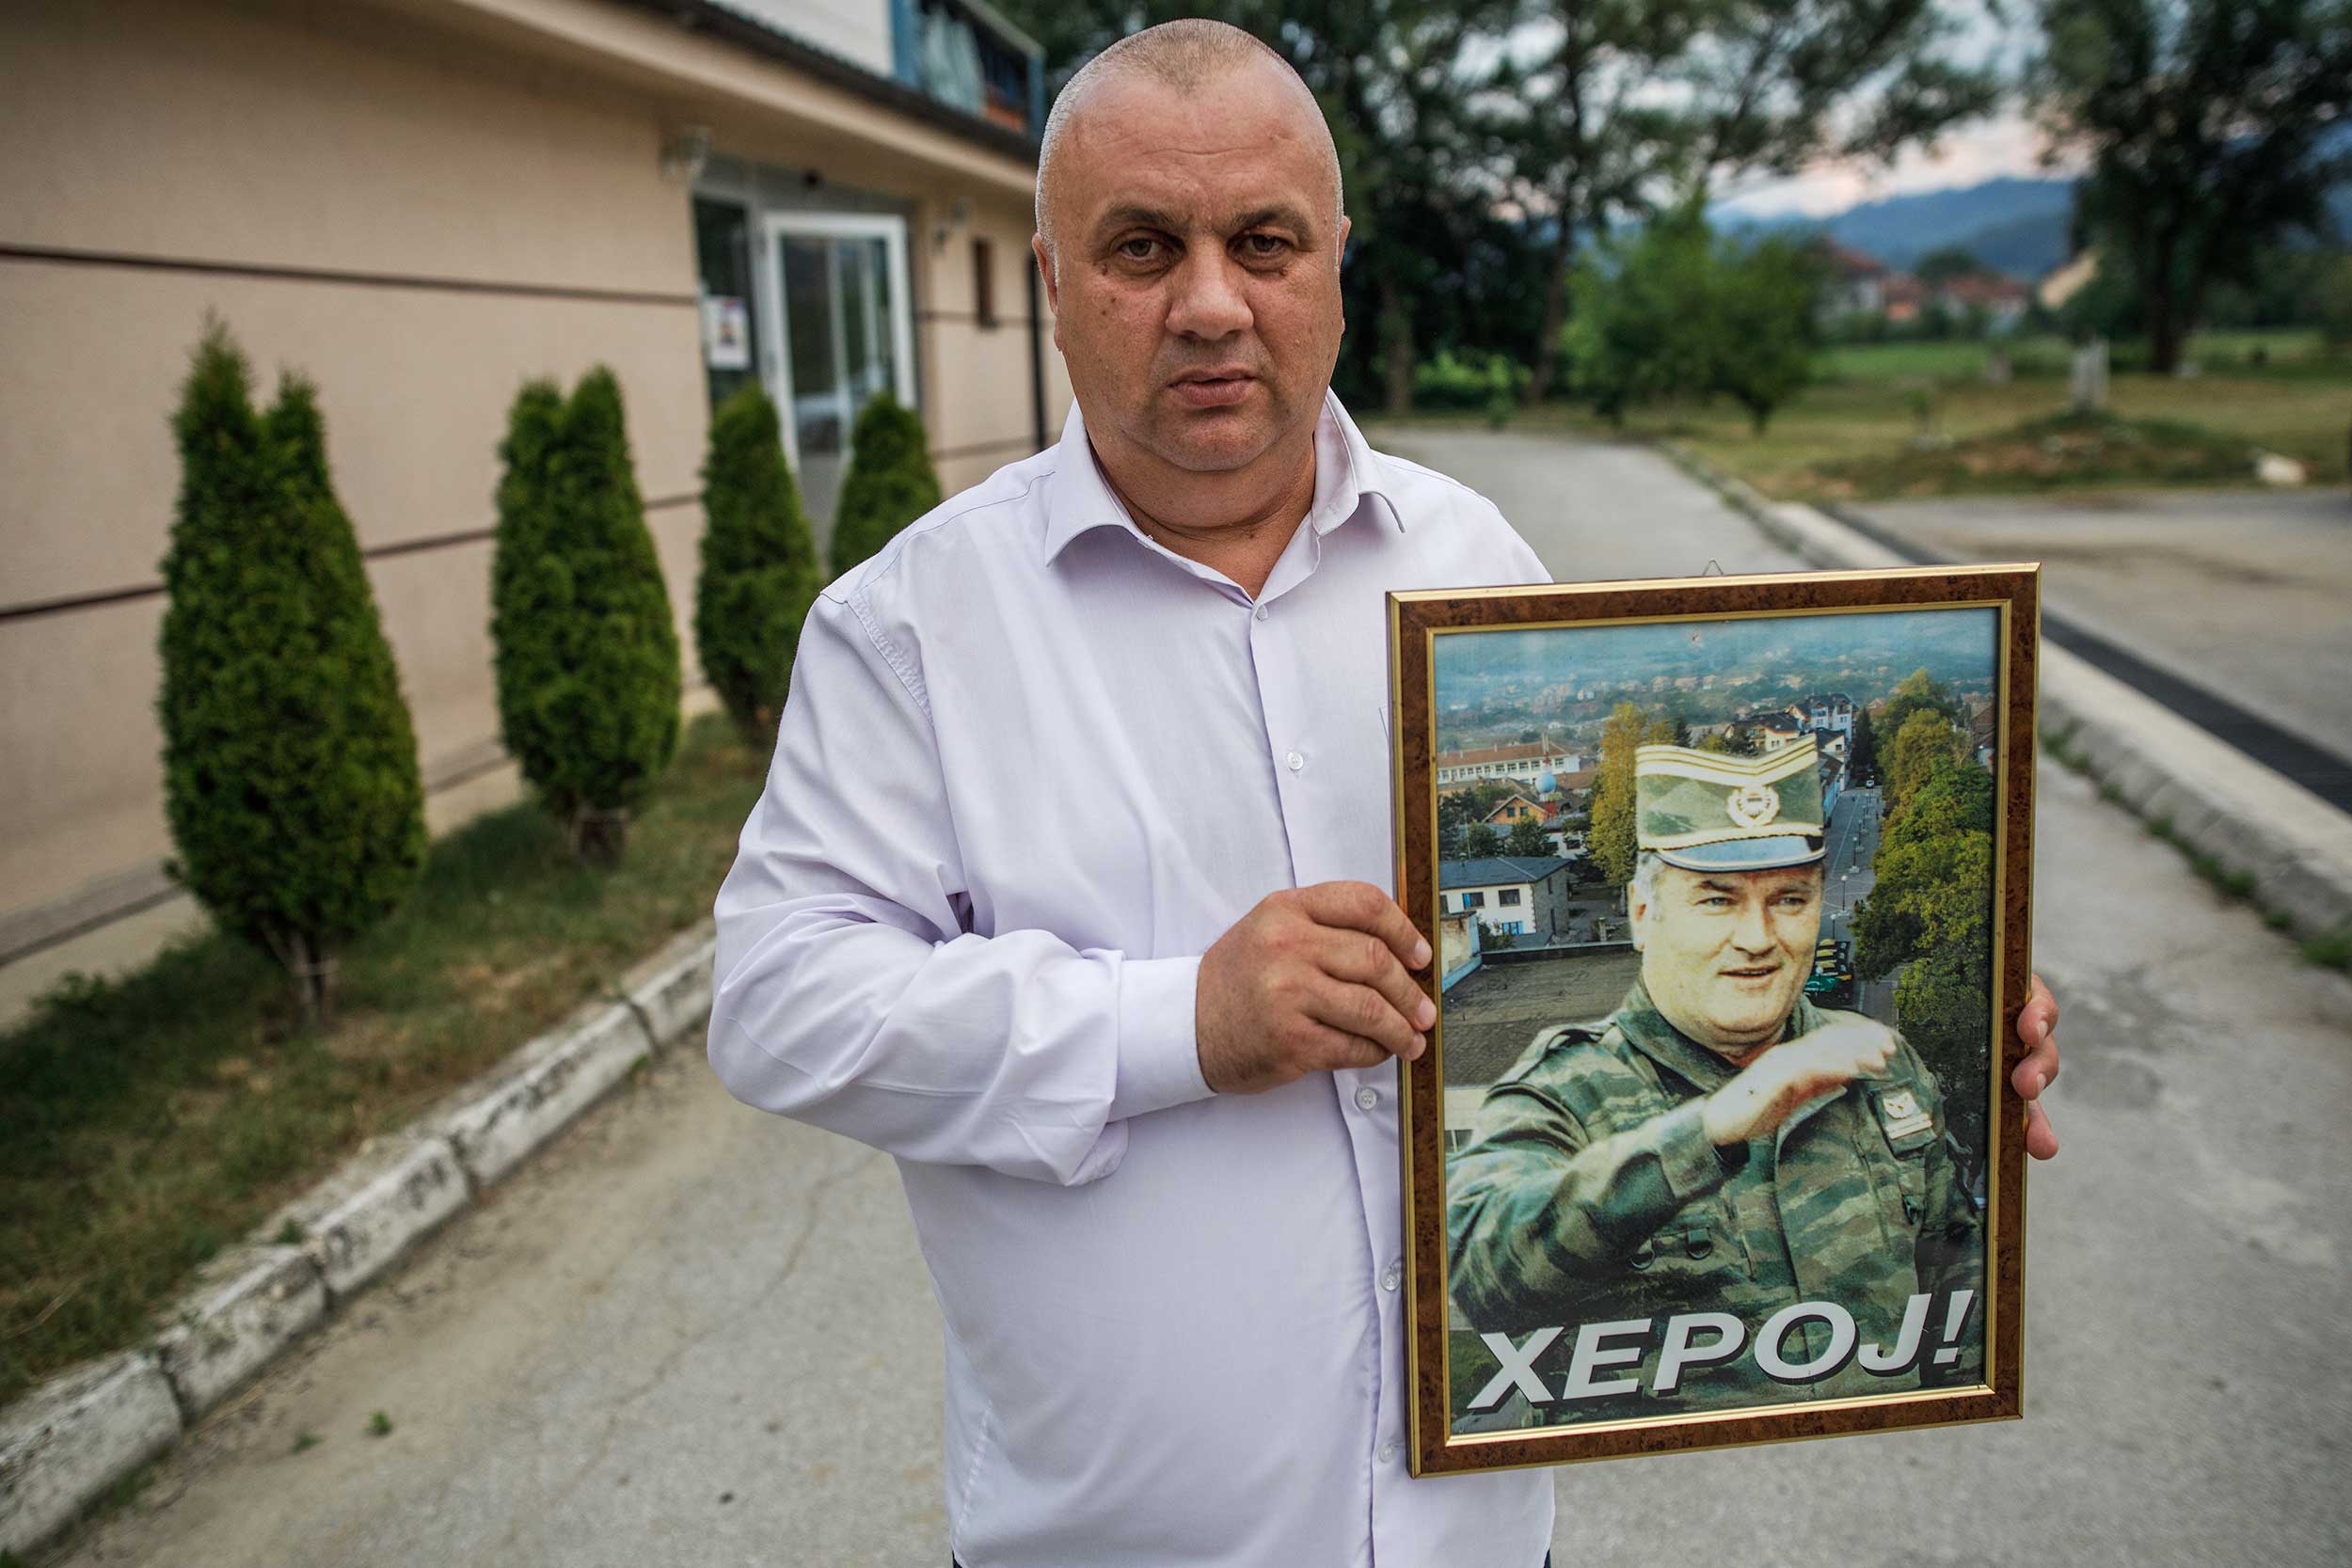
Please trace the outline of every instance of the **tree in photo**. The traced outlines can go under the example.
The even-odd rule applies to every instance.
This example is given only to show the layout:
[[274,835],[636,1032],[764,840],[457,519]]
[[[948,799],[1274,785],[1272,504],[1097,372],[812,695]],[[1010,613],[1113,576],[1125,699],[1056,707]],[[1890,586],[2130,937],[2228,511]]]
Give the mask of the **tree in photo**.
[[1947,685],[1933,679],[1925,668],[1920,668],[1899,682],[1881,716],[1880,724],[1886,736],[1897,736],[1914,713],[1924,710],[1938,714],[1948,722],[1957,723],[1962,716],[1961,706]]
[[1849,776],[1858,781],[1876,780],[1879,770],[1876,738],[1876,728],[1867,708],[1857,708],[1850,746]]
[[426,847],[423,797],[412,724],[351,522],[333,492],[316,389],[289,373],[265,417],[253,409],[247,363],[215,318],[198,345],[174,421],[183,471],[178,508],[162,570],[168,597],[160,637],[165,807],[178,854],[170,868],[221,928],[271,953],[289,973],[304,1022],[316,1027],[331,1016],[338,953],[403,901],[421,871]]
[[791,664],[803,621],[821,584],[815,545],[783,448],[777,408],[755,380],[728,398],[712,415],[707,455],[702,470],[707,524],[701,546],[694,632],[705,673],[747,744],[763,749],[771,743],[788,690]]
[[1530,818],[1514,824],[1504,841],[1502,852],[1508,856],[1526,858],[1549,858],[1553,853],[1545,826],[1541,821]]
[[1994,801],[1994,781],[1986,770],[1960,762],[1947,750],[1936,755],[1908,811],[1890,824],[1872,863],[1877,883],[1854,922],[1854,966],[1859,977],[1876,981],[1901,969],[1895,994],[1899,1025],[1944,1085],[1948,1124],[1976,1160],[1986,1147],[1984,1078],[1991,1041],[1990,996]]
[[1636,749],[1643,743],[1650,721],[1644,710],[1632,703],[1619,703],[1604,724],[1596,772],[1587,852],[1605,883],[1623,888],[1632,878],[1637,857],[1634,812],[1635,799],[1634,768]]
[[2328,236],[2328,195],[2352,172],[2352,150],[2340,132],[2352,104],[2352,2],[2323,0],[2042,0],[2044,49],[2031,72],[2054,153],[2086,152],[2091,167],[2078,189],[2079,227],[2124,269],[2138,296],[2152,371],[2172,372],[2217,285],[2251,281],[2266,251],[2292,235]]
[[599,366],[583,376],[567,403],[552,381],[532,381],[517,394],[501,451],[503,464],[492,580],[496,682],[503,741],[544,806],[564,826],[573,851],[584,859],[610,863],[623,851],[628,814],[643,802],[675,752],[679,734],[680,653],[669,599],[633,471],[618,380]]
[[1490,824],[1477,822],[1470,825],[1464,832],[1462,839],[1463,859],[1479,859],[1494,857],[1502,852],[1502,837]]
[[1949,720],[1934,710],[1921,709],[1913,712],[1894,739],[1885,774],[1887,812],[1890,816],[1902,815],[1941,761],[1952,760],[1959,736]]
[[884,392],[872,399],[860,413],[853,427],[851,461],[836,504],[832,547],[834,575],[841,576],[877,552],[905,526],[939,505],[944,497],[928,451],[925,429],[919,416]]

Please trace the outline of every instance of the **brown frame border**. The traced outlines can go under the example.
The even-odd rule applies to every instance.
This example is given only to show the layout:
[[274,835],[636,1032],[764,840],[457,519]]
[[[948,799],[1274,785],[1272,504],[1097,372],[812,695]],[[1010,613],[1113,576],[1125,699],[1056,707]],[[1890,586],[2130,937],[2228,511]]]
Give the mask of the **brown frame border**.
[[1420,1060],[1402,1064],[1399,1076],[1410,1468],[1421,1477],[2016,1418],[2023,1414],[2022,1322],[2025,1210],[2025,1109],[2008,1080],[2026,1052],[2014,1030],[2030,980],[2030,897],[2040,566],[2033,563],[1724,577],[1388,594],[1397,900],[1434,949],[1438,946],[1432,649],[1438,633],[1474,628],[1994,606],[2002,611],[1994,903],[2001,922],[1994,974],[1993,1131],[1987,1206],[1986,1384],[1973,1388],[1926,1390],[1575,1427],[1449,1436],[1446,1328],[1441,974],[1434,962],[1420,982],[1441,1014]]

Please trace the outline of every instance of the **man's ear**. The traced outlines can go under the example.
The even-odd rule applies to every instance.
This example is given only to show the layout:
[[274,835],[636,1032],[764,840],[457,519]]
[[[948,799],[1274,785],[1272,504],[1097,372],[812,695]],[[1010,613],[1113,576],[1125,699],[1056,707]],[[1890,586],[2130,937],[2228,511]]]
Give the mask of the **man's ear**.
[[1058,350],[1061,346],[1059,330],[1058,284],[1057,270],[1040,234],[1033,234],[1032,243],[1033,257],[1042,282],[1048,310],[1054,319],[1054,341]]

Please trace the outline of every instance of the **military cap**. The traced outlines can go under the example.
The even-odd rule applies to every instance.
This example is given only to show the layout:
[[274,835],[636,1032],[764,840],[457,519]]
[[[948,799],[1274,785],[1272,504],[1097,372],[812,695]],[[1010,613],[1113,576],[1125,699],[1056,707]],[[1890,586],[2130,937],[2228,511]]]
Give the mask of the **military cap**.
[[1667,744],[1642,745],[1635,752],[1635,819],[1638,848],[1656,852],[1667,863],[1696,871],[1761,870],[1809,863],[1822,858],[1824,827],[1818,748],[1811,737],[1759,757],[1728,755]]

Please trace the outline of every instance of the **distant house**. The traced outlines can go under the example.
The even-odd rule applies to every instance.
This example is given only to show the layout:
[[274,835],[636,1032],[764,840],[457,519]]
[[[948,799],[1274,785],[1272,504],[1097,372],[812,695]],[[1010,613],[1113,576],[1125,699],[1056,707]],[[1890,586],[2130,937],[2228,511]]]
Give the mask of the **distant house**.
[[1523,794],[1514,793],[1490,810],[1483,819],[1486,824],[1505,829],[1522,822],[1542,822],[1548,815],[1541,804]]
[[1865,253],[1826,239],[1820,242],[1820,252],[1828,265],[1833,278],[1824,297],[1824,312],[1832,317],[1856,313],[1879,316],[1884,309],[1884,284],[1891,272],[1883,263]]
[[1892,274],[1882,284],[1884,318],[1889,324],[1903,325],[1916,321],[1922,313],[1929,297],[1929,290],[1919,279],[1907,274]]
[[1990,330],[1996,333],[2012,332],[2026,315],[2034,298],[2031,291],[2018,281],[1997,274],[1983,273],[1954,277],[1942,286],[1937,296],[1944,308],[1955,315],[1981,313]]
[[1490,857],[1439,862],[1441,915],[1472,915],[1487,931],[1549,940],[1566,930],[1568,915],[1569,861],[1561,858]]
[[1854,724],[1855,705],[1850,696],[1842,692],[1828,692],[1808,697],[1792,706],[1792,714],[1802,720],[1809,729],[1849,736]]
[[1438,785],[1476,783],[1485,780],[1510,780],[1533,784],[1547,771],[1556,774],[1574,770],[1582,765],[1578,755],[1546,744],[1537,743],[1438,752],[1435,761]]

